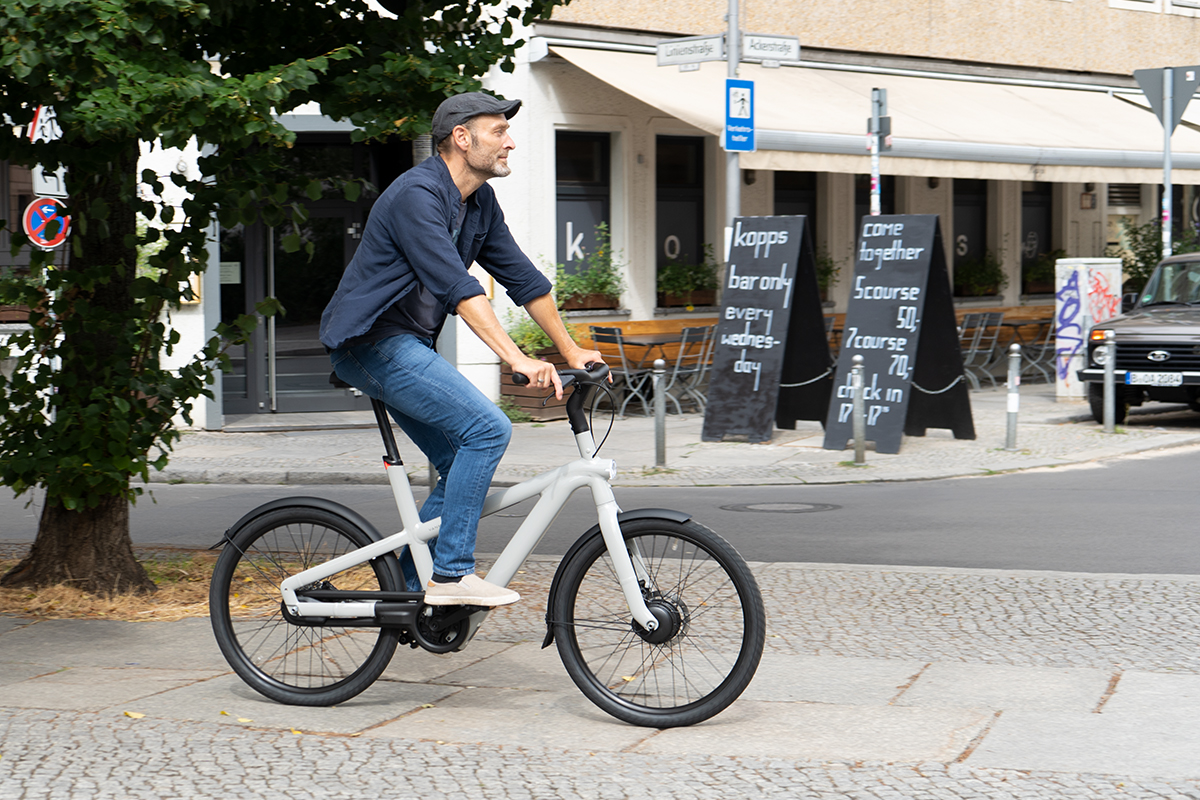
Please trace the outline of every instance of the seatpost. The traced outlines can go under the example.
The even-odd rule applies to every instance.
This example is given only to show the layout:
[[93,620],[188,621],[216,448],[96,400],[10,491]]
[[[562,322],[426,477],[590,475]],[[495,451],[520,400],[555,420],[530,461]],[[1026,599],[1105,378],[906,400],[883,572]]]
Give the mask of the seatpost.
[[371,401],[373,410],[385,449],[384,463],[390,466],[403,466],[402,462],[386,408],[381,400],[372,397]]

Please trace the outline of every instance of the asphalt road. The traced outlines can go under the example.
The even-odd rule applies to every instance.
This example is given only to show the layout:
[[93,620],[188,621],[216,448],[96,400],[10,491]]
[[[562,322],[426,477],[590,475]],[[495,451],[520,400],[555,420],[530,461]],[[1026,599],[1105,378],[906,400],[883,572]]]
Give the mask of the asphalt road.
[[[1092,464],[990,477],[897,483],[775,487],[687,488],[619,488],[616,495],[623,508],[660,507],[684,509],[731,541],[748,560],[1134,573],[1200,574],[1200,500],[1195,476],[1200,473],[1200,447]],[[267,500],[299,494],[327,497],[357,509],[386,534],[398,529],[398,517],[386,486],[306,486],[158,485],[134,507],[131,525],[134,542],[190,548],[208,547],[242,514]],[[560,555],[595,519],[587,495],[577,493],[536,552]],[[39,509],[7,494],[0,498],[0,542],[33,541]],[[532,501],[483,523],[477,552],[499,552]]]

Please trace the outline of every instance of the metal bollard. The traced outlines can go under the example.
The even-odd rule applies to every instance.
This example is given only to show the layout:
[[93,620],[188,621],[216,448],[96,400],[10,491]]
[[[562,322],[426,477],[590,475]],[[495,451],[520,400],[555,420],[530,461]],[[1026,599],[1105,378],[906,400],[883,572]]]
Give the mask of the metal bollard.
[[1104,432],[1109,433],[1115,433],[1115,392],[1115,371],[1116,351],[1115,334],[1113,330],[1105,330],[1105,343],[1100,346],[1105,348],[1107,357],[1104,364],[1103,403],[1103,416]]
[[665,392],[662,388],[666,369],[666,361],[660,358],[655,360],[653,366],[653,386],[654,398],[656,467],[666,467],[666,434],[665,429],[666,401]]
[[1017,423],[1020,400],[1019,388],[1020,378],[1021,345],[1013,342],[1009,349],[1007,411],[1007,429],[1005,451],[1016,451]]
[[866,464],[865,449],[866,429],[865,406],[863,394],[864,380],[863,356],[855,354],[852,359],[851,377],[853,396],[853,406],[852,429],[855,442],[855,465]]

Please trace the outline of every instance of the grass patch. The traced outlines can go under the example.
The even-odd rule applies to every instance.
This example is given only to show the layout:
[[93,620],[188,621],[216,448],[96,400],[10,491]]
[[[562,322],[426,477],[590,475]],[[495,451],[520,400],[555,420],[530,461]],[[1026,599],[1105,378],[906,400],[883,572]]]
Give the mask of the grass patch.
[[[113,597],[98,597],[64,584],[37,589],[0,587],[0,614],[46,619],[108,619],[128,621],[171,621],[187,618],[208,616],[208,589],[218,552],[214,552],[157,554],[138,558],[159,589],[152,595],[121,595]],[[0,558],[0,574],[6,573],[19,562],[17,558]]]

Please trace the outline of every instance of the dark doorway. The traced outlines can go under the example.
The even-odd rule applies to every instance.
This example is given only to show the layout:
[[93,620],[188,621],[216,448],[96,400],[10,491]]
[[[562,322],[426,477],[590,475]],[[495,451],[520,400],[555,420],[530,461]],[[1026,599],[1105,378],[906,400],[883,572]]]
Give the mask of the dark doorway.
[[368,145],[351,143],[345,134],[302,134],[291,152],[291,168],[302,175],[338,179],[365,178],[372,187],[355,202],[346,201],[330,184],[321,200],[308,202],[309,218],[299,229],[302,242],[314,245],[312,257],[304,250],[288,254],[280,243],[291,227],[272,229],[261,223],[220,230],[221,320],[230,322],[241,314],[255,314],[255,305],[267,296],[279,299],[285,313],[260,323],[248,345],[231,350],[232,370],[223,377],[223,405],[225,414],[272,413],[355,410],[369,408],[369,400],[350,390],[334,388],[328,381],[331,369],[327,354],[317,337],[321,314],[356,249],[371,204],[382,189],[413,164],[410,142]]

